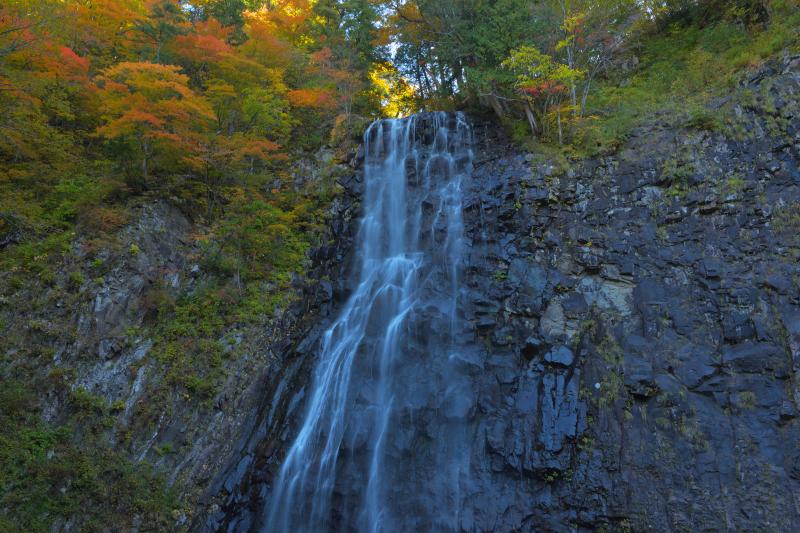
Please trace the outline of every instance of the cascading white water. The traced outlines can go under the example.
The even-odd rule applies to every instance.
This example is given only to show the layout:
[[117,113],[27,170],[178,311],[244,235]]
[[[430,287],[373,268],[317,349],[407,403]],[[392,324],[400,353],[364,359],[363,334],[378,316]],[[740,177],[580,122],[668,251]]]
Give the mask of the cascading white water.
[[[404,524],[416,523],[426,528],[455,529],[458,519],[460,482],[467,470],[468,458],[459,443],[466,438],[466,418],[472,403],[468,380],[459,374],[452,362],[460,320],[458,314],[459,280],[463,235],[461,186],[471,169],[470,130],[462,114],[435,113],[372,123],[364,137],[365,150],[363,215],[358,240],[358,284],[336,320],[324,336],[307,402],[305,418],[275,480],[263,524],[267,531],[286,532],[338,530],[397,531],[401,514],[419,513],[416,519],[402,518]],[[442,429],[435,437],[427,427],[434,424]]]

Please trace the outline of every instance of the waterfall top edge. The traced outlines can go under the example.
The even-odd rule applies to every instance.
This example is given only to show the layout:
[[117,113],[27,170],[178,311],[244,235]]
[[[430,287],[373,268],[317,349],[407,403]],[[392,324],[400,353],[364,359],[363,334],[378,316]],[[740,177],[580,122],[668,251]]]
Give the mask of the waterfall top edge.
[[387,122],[426,122],[434,120],[451,119],[459,119],[466,120],[466,114],[462,111],[424,111],[401,117],[391,118],[380,118],[373,121],[368,127],[367,130],[378,123]]

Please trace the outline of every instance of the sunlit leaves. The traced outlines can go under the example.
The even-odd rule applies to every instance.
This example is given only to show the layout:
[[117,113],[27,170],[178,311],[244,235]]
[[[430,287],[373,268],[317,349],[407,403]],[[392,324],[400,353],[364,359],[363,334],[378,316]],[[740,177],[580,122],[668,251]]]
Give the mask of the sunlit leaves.
[[370,78],[381,100],[381,105],[387,115],[391,117],[405,116],[415,111],[417,107],[417,95],[413,88],[406,79],[402,77],[393,65],[385,63],[377,65],[370,73]]
[[[544,119],[548,113],[555,113],[559,138],[562,139],[562,121],[563,101],[568,92],[575,86],[576,81],[583,77],[584,72],[557,61],[551,55],[543,53],[533,46],[522,46],[512,51],[507,59],[502,62],[501,66],[516,75],[515,86],[518,92],[526,101],[526,112],[533,134],[540,134],[544,132]],[[538,111],[539,121],[535,118],[534,111]],[[574,115],[575,108],[568,110]]]

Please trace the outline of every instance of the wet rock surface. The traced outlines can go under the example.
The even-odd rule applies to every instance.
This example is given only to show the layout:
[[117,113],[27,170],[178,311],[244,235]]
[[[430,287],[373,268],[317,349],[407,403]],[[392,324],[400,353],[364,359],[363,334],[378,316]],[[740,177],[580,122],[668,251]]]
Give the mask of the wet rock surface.
[[768,88],[757,79],[744,86],[764,98],[784,99],[777,123],[765,112],[738,106],[742,127],[755,133],[737,141],[729,133],[651,128],[641,130],[615,155],[587,161],[562,173],[508,148],[491,125],[477,126],[478,156],[466,202],[466,222],[471,241],[463,311],[475,325],[475,341],[483,347],[484,371],[475,376],[479,407],[474,419],[476,444],[470,457],[478,476],[465,503],[464,530],[568,530],[606,528],[635,531],[796,529],[800,523],[796,466],[799,431],[796,416],[800,225],[787,211],[800,207],[799,72],[777,68]]
[[[800,357],[800,148],[800,74],[784,62],[745,82],[739,91],[756,94],[755,103],[733,105],[733,128],[715,132],[652,125],[639,129],[617,153],[560,170],[515,149],[493,124],[475,119],[475,164],[464,194],[465,254],[460,313],[466,324],[458,339],[460,372],[469,378],[470,403],[452,406],[453,413],[468,418],[473,442],[469,454],[470,476],[464,479],[459,524],[463,531],[695,531],[795,530],[800,522],[800,428],[797,421]],[[208,493],[195,527],[199,530],[246,531],[253,526],[302,412],[306,385],[320,334],[329,322],[323,319],[286,347],[265,379],[264,400],[228,465]],[[322,271],[347,273],[347,238],[318,250]],[[328,317],[349,291],[347,278],[332,276],[313,301],[326,302]],[[344,185],[354,199],[361,192],[357,175]],[[783,102],[778,108],[757,104],[771,98]]]

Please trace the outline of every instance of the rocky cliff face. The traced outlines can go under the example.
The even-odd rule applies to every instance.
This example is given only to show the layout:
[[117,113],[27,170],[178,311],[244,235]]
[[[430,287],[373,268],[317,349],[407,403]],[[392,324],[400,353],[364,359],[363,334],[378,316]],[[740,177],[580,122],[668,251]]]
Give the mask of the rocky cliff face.
[[560,173],[508,148],[486,127],[466,207],[472,245],[466,309],[487,349],[474,370],[480,388],[476,435],[486,446],[473,456],[487,481],[474,495],[477,512],[463,528],[483,530],[560,530],[613,527],[625,530],[793,530],[800,524],[797,409],[800,327],[800,265],[800,179],[799,62],[789,60],[755,77],[716,109],[739,134],[658,127],[657,123],[638,130],[617,154],[585,162]]
[[[713,107],[722,125],[714,131],[650,124],[637,130],[617,153],[559,168],[514,148],[493,124],[475,121],[475,168],[464,195],[464,220],[468,249],[461,311],[471,326],[460,341],[474,348],[462,361],[475,395],[469,423],[474,437],[469,458],[473,476],[466,488],[459,526],[465,531],[556,530],[793,530],[800,522],[800,427],[797,420],[800,359],[800,104],[800,60],[791,58],[766,68]],[[326,325],[322,321],[275,366],[256,428],[211,491],[197,529],[246,530],[262,506],[285,450],[296,430],[314,354],[309,348]]]

